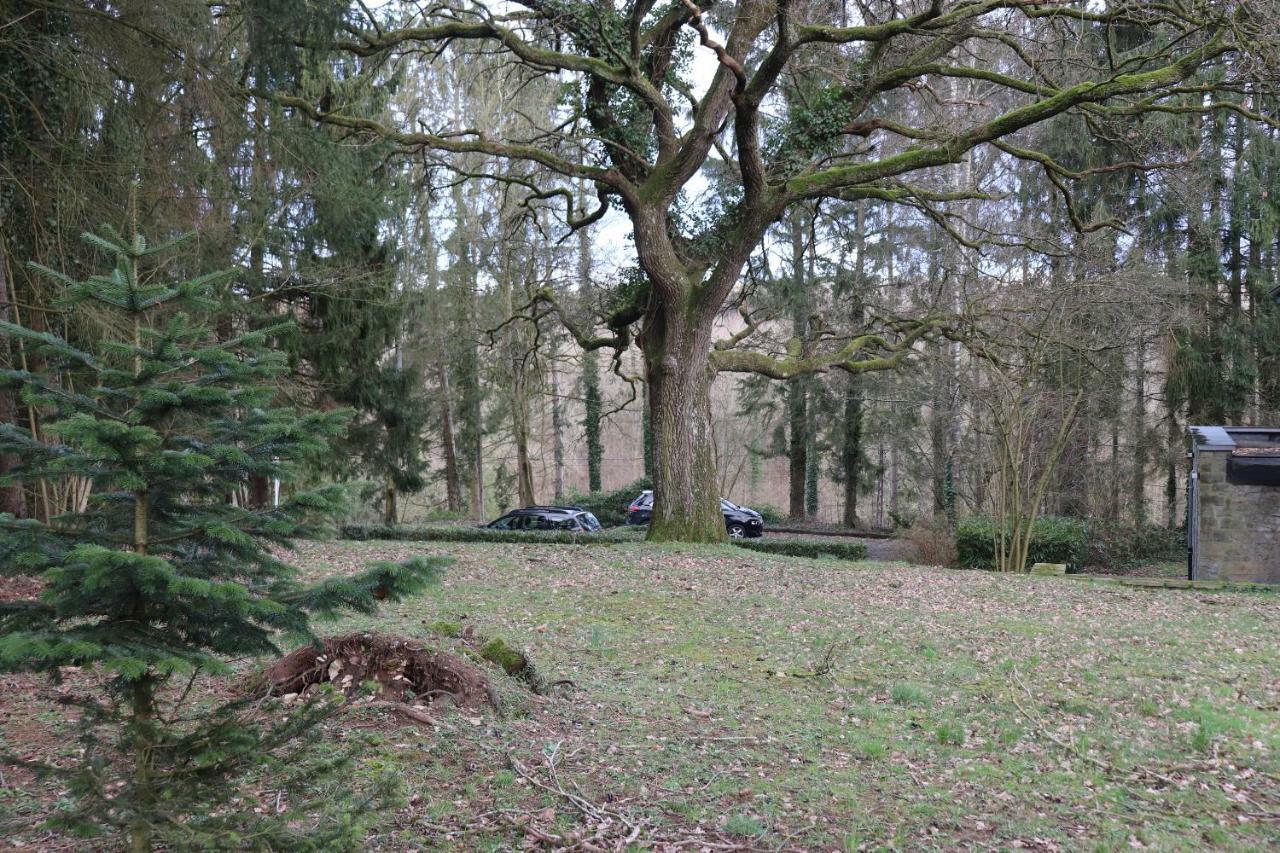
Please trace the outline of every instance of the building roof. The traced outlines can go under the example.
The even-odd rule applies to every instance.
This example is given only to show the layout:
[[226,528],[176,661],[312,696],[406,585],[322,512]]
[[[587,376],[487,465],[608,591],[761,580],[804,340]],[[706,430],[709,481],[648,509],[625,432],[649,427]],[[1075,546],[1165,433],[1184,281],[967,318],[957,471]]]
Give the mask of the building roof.
[[1280,449],[1280,428],[1205,426],[1192,425],[1188,428],[1199,450],[1206,451],[1233,451],[1240,447],[1265,447],[1275,445]]

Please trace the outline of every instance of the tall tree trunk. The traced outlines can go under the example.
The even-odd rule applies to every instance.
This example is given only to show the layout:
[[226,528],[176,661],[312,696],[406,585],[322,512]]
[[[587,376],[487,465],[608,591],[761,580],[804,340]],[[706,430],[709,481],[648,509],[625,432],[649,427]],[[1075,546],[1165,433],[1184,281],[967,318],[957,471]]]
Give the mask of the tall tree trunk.
[[790,380],[787,385],[788,421],[788,474],[789,516],[794,519],[802,519],[806,516],[805,494],[808,442],[806,433],[808,423],[806,394],[807,390],[805,378],[801,377]]
[[454,260],[449,269],[453,333],[457,341],[455,379],[459,394],[456,422],[459,454],[463,458],[461,467],[469,490],[469,509],[473,518],[479,520],[485,517],[483,441],[483,408],[484,396],[481,384],[474,319],[476,312],[476,267],[472,246],[467,236],[470,229],[470,210],[460,184],[454,184],[452,198],[457,221],[451,241]]
[[[484,482],[483,451],[482,445],[477,441],[475,451],[470,461],[470,507],[473,518],[482,520],[485,516],[485,501]],[[478,420],[479,418],[478,411],[474,416]]]
[[713,440],[710,390],[714,374],[708,358],[712,318],[703,318],[695,325],[689,323],[688,313],[678,310],[653,312],[640,342],[646,356],[646,376],[650,393],[650,410],[654,439],[654,508],[648,536],[653,541],[722,541],[726,535],[724,520],[719,507]]
[[930,454],[931,458],[930,472],[931,480],[932,512],[934,516],[944,515],[947,508],[947,470],[949,454],[947,443],[949,419],[944,408],[948,387],[942,347],[932,343],[929,347],[934,364],[933,399],[928,421]]
[[1141,329],[1137,332],[1135,362],[1135,386],[1132,430],[1133,434],[1132,469],[1130,488],[1130,500],[1133,520],[1136,525],[1146,524],[1147,512],[1145,493],[1146,487],[1146,467],[1148,455],[1146,429],[1146,343],[1145,332]]
[[[863,393],[861,376],[850,373],[846,378],[841,459],[844,491],[843,524],[851,528],[858,526],[857,500],[863,455]],[[855,262],[850,290],[845,296],[849,303],[850,334],[858,334],[864,323],[862,296],[866,284],[865,233],[865,205],[860,203],[857,208],[855,219]]]
[[560,395],[559,374],[557,366],[558,348],[553,348],[549,361],[553,442],[553,483],[554,499],[558,505],[563,503],[565,498],[565,453],[564,434],[565,426],[562,400]]
[[857,527],[859,523],[857,509],[858,488],[861,475],[863,424],[863,398],[860,377],[855,374],[846,376],[844,407],[844,430],[841,456],[844,492],[843,524],[848,527]]
[[[788,411],[789,509],[789,516],[794,519],[802,519],[807,516],[806,497],[806,484],[809,465],[808,454],[811,446],[808,409],[809,376],[802,376],[788,380],[786,388]],[[802,341],[807,338],[809,314],[804,261],[804,235],[802,210],[798,207],[789,218],[792,259],[792,269],[788,287],[788,299],[791,310],[792,336]]]
[[599,381],[598,354],[595,350],[584,353],[582,378],[584,403],[584,419],[583,423],[587,450],[588,476],[588,487],[591,492],[602,491],[602,462],[603,450],[601,438],[601,409],[602,405]]
[[[587,449],[588,477],[588,490],[597,493],[603,488],[601,467],[603,452],[601,440],[601,404],[598,355],[596,351],[591,350],[584,353],[582,365],[582,385],[585,411],[583,424]],[[579,229],[578,236],[576,276],[579,296],[584,299],[591,290],[591,281],[593,261],[592,247],[587,229]],[[580,201],[585,205],[587,197],[585,184],[580,184],[578,190]]]
[[[20,519],[27,516],[25,495],[21,484],[4,485],[0,482],[0,514],[10,514]],[[10,303],[11,299],[7,271],[7,258],[3,251],[3,238],[0,238],[0,320],[11,321]],[[0,425],[17,424],[17,400],[10,391],[0,389]],[[11,366],[13,362],[8,335],[0,330],[0,364]],[[17,465],[20,459],[14,454],[0,454],[0,478],[6,477]]]
[[534,492],[532,467],[529,449],[528,400],[524,368],[517,362],[512,364],[515,371],[512,396],[513,418],[513,434],[517,456],[517,494],[522,506],[536,505],[536,498]]
[[1177,412],[1170,411],[1168,417],[1166,477],[1165,491],[1166,507],[1166,523],[1169,530],[1175,529],[1178,525],[1177,486],[1179,466],[1178,461],[1182,451],[1182,434],[1178,424]]
[[447,369],[438,363],[436,368],[440,389],[441,442],[445,468],[446,498],[448,510],[452,513],[460,512],[462,507],[461,494],[461,487],[454,436],[451,392]]
[[[817,518],[820,510],[820,455],[817,448],[818,436],[817,422],[820,387],[816,376],[808,375],[802,378],[806,391],[806,407],[805,430],[806,441],[805,454],[805,517],[812,519]],[[810,286],[817,281],[816,240],[812,239],[808,243],[806,285]],[[810,355],[812,350],[806,328],[801,354]],[[806,289],[805,294],[806,313],[811,309],[811,300]]]
[[885,508],[886,450],[884,442],[878,442],[877,462],[877,472],[875,492],[875,524],[878,529],[885,529]]
[[394,481],[389,475],[385,481],[384,492],[384,510],[383,517],[384,523],[388,526],[393,526],[397,524],[399,519],[398,508],[398,491]]
[[1120,516],[1120,501],[1122,470],[1120,447],[1120,416],[1118,411],[1111,419],[1109,486],[1107,516],[1111,520],[1118,521]]
[[[264,289],[267,218],[271,189],[269,177],[269,154],[266,148],[267,129],[264,118],[265,112],[259,102],[254,110],[253,159],[249,204],[250,220],[250,270],[252,274],[252,289]],[[270,502],[270,481],[266,476],[254,474],[249,477],[248,501],[251,508],[260,509],[268,507]]]
[[900,478],[898,446],[895,444],[890,447],[890,477],[889,481],[890,491],[889,501],[891,526],[896,528],[901,517],[900,510],[900,491],[899,486]]

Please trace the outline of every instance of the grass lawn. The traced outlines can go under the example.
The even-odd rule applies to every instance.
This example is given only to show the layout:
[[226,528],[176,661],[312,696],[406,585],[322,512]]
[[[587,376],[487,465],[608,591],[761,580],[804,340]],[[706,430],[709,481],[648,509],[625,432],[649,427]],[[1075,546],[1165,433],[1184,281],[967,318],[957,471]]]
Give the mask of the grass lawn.
[[[731,548],[329,542],[305,544],[297,557],[314,576],[417,553],[448,553],[457,559],[440,586],[371,618],[342,620],[325,633],[365,628],[424,637],[433,622],[450,621],[522,646],[546,677],[574,682],[545,700],[504,685],[506,714],[481,717],[441,708],[433,725],[407,723],[372,710],[348,714],[330,727],[333,737],[368,739],[361,772],[392,771],[404,778],[412,801],[380,822],[369,839],[370,849],[511,849],[540,843],[613,849],[629,838],[665,849],[1013,848],[1047,850],[1215,847],[1253,850],[1280,842],[1280,596],[1266,593],[1131,588],[1097,582],[768,556]],[[42,700],[16,701],[21,679],[6,678],[0,733],[19,725],[33,742],[64,725]],[[18,823],[14,838],[39,844],[40,798],[21,793],[10,780],[0,795],[0,815]]]

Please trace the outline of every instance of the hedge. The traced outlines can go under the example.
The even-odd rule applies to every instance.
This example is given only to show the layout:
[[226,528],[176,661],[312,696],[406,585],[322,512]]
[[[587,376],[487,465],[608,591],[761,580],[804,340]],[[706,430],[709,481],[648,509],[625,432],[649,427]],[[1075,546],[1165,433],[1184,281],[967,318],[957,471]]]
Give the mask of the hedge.
[[515,543],[583,545],[638,541],[644,537],[643,528],[610,530],[593,533],[577,533],[569,531],[508,531],[477,527],[451,526],[430,526],[416,527],[348,524],[341,528],[341,538],[353,540],[380,540],[434,542]]
[[827,541],[788,539],[741,539],[733,541],[739,546],[762,553],[811,558],[830,557],[854,561],[865,560],[868,556],[867,545],[858,541],[842,541],[835,539]]
[[[375,540],[439,542],[576,545],[611,544],[642,541],[645,533],[643,528],[621,528],[586,534],[563,531],[505,531],[476,527],[445,526],[423,527],[392,527],[384,525],[351,525],[341,527],[342,538],[353,540]],[[790,540],[740,539],[731,541],[740,546],[758,552],[800,557],[833,557],[849,560],[863,560],[867,558],[867,547],[860,542]]]
[[[1045,516],[1037,519],[1033,526],[1028,556],[1028,566],[1035,563],[1066,563],[1069,572],[1079,572],[1086,562],[1088,539],[1088,526],[1083,520],[1057,516]],[[995,568],[995,523],[989,516],[971,516],[959,521],[956,531],[956,547],[959,566],[966,568],[991,570]]]
[[1089,529],[1088,546],[1085,562],[1088,567],[1114,571],[1130,569],[1147,563],[1182,560],[1186,559],[1186,545],[1185,530],[1169,528],[1153,524],[1139,525],[1128,525],[1101,519],[1091,519],[1088,523]]
[[653,488],[650,479],[642,478],[617,490],[606,492],[571,493],[566,499],[566,504],[579,507],[594,514],[604,527],[611,527],[625,524],[630,504],[641,492]]

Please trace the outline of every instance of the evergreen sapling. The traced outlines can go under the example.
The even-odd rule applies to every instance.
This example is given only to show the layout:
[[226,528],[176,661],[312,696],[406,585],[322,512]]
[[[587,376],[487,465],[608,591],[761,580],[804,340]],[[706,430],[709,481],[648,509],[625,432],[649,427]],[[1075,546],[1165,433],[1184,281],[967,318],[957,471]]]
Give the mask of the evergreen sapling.
[[83,701],[84,753],[71,770],[59,770],[72,796],[51,823],[81,835],[123,832],[131,850],[222,846],[330,848],[357,845],[362,829],[349,816],[314,827],[309,841],[301,840],[301,800],[280,819],[232,804],[246,772],[269,773],[277,790],[295,780],[311,784],[342,765],[342,757],[308,758],[304,737],[341,702],[336,696],[304,704],[288,715],[263,713],[262,696],[239,697],[221,704],[189,699],[201,676],[229,674],[231,661],[278,653],[277,643],[311,637],[311,615],[374,610],[380,599],[395,600],[432,580],[444,562],[436,558],[375,564],[363,572],[307,587],[277,554],[295,537],[316,536],[344,502],[339,486],[291,491],[279,506],[248,508],[239,499],[255,476],[292,482],[302,461],[324,451],[345,426],[343,412],[305,413],[274,406],[275,384],[287,365],[267,344],[283,327],[263,328],[220,341],[206,320],[216,308],[211,291],[229,277],[223,272],[171,283],[153,259],[179,241],[157,246],[105,229],[84,239],[116,259],[112,271],[79,282],[45,267],[38,270],[62,286],[67,309],[109,313],[121,337],[81,348],[56,335],[5,322],[0,328],[40,357],[41,373],[0,368],[0,381],[48,416],[41,441],[17,425],[0,425],[0,450],[21,457],[5,483],[28,483],[78,477],[92,485],[88,506],[42,523],[0,515],[0,574],[36,576],[44,583],[39,600],[0,605],[0,670],[58,673],[62,667],[82,667],[102,674],[102,694]]

